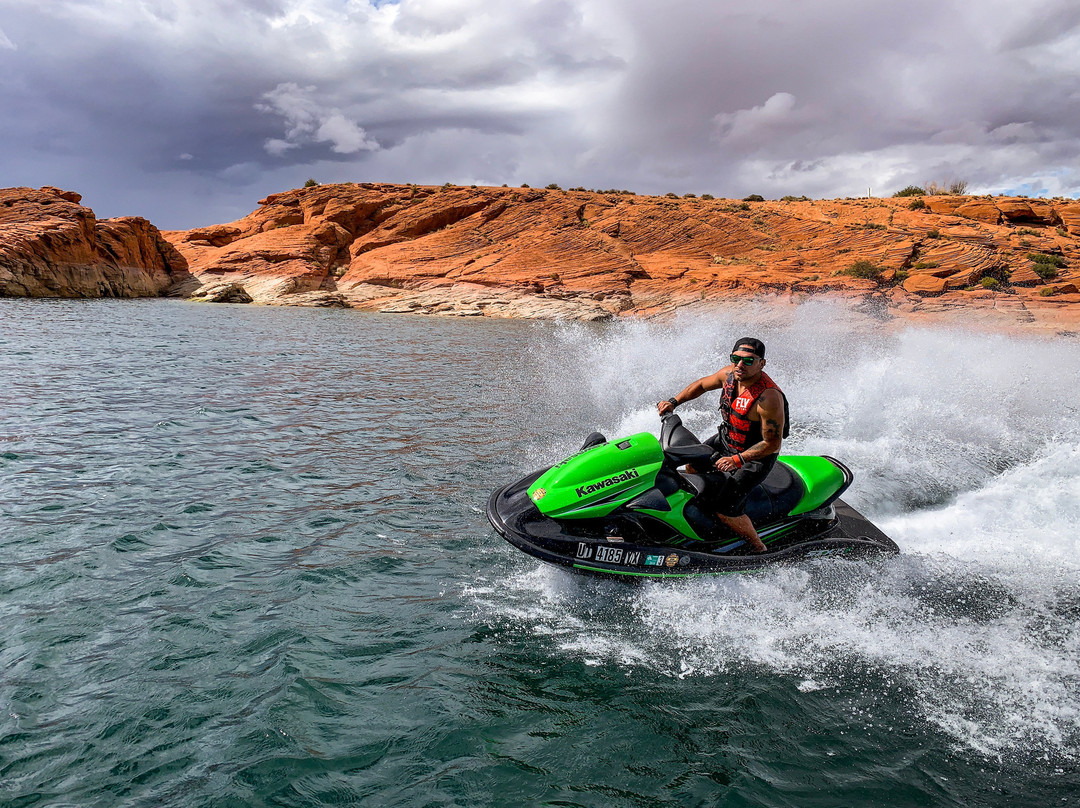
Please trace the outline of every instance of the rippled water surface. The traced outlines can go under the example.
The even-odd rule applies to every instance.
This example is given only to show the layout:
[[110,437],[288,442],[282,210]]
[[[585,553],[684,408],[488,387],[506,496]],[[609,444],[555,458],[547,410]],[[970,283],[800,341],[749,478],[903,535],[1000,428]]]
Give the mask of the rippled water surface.
[[[0,805],[563,805],[598,806],[1071,805],[1080,784],[1080,344],[1069,336],[1051,340],[880,324],[834,305],[726,310],[666,322],[579,326],[366,315],[353,312],[144,302],[5,301],[0,310]],[[770,371],[791,398],[794,427],[788,451],[837,455],[857,472],[848,499],[898,541],[903,555],[879,564],[819,561],[750,575],[636,584],[574,576],[520,555],[491,531],[482,511],[491,488],[573,451],[594,428],[613,436],[657,427],[653,403],[707,373],[745,331],[769,344]],[[703,434],[716,418],[704,400],[680,411]]]

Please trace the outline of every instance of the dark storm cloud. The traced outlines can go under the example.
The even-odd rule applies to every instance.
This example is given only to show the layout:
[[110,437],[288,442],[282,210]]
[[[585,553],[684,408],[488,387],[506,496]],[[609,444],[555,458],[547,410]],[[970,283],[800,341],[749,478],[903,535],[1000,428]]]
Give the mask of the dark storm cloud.
[[[637,34],[650,42],[633,66],[637,81],[626,82],[623,127],[636,133],[638,150],[648,153],[652,144],[680,144],[684,149],[685,174],[710,176],[704,165],[710,158],[724,165],[710,173],[738,194],[752,188],[781,193],[853,193],[873,183],[932,180],[934,171],[963,172],[975,183],[996,186],[1041,169],[1045,153],[1076,154],[1076,131],[1069,131],[1069,120],[1076,120],[1075,99],[1067,100],[1075,79],[1075,56],[1058,63],[1033,64],[1031,36],[1020,53],[1004,40],[1028,20],[1016,18],[1022,11],[1006,4],[918,2],[893,5],[833,2],[760,4],[751,11],[729,12],[715,5],[705,12],[683,4],[656,14],[646,2],[635,13],[654,16]],[[808,187],[788,188],[783,164],[811,161],[821,166]],[[1018,147],[1002,162],[1015,166],[1015,175],[1002,174],[1000,164],[985,172],[980,162],[989,150],[1000,150],[1010,141]],[[681,164],[657,152],[654,162],[669,171]],[[708,118],[712,120],[712,154],[705,146]],[[639,110],[661,112],[632,125]],[[837,181],[843,172],[854,174],[846,187]],[[1029,6],[1021,13],[1034,16],[1045,10]]]
[[36,8],[18,0],[0,0],[0,171],[4,184],[57,184],[79,190],[101,215],[140,213],[165,226],[190,226],[242,216],[259,196],[302,183],[304,179],[559,184],[685,192],[841,195],[893,190],[911,182],[964,178],[975,190],[1077,193],[1080,11],[1071,1],[1037,0],[1027,3],[910,0],[906,5],[832,0],[746,3],[633,0],[524,0],[411,0],[379,4],[356,0],[57,0]]

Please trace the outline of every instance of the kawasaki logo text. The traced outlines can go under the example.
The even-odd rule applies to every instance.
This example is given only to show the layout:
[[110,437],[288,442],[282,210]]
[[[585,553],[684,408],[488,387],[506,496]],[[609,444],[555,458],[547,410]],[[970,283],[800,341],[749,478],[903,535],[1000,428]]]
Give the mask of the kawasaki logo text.
[[579,498],[583,497],[610,486],[640,477],[637,469],[630,469],[618,475],[581,487],[576,488],[576,493]]

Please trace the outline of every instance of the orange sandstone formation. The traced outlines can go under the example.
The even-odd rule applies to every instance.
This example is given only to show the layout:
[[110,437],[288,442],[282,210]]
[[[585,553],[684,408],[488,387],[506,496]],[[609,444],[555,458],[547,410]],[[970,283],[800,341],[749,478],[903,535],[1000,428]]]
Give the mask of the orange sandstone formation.
[[[950,197],[746,202],[520,188],[425,187],[366,183],[317,186],[273,195],[261,201],[259,209],[235,223],[165,234],[185,257],[194,276],[185,290],[197,294],[200,284],[216,294],[224,284],[238,285],[260,303],[351,306],[374,311],[497,316],[603,318],[623,313],[650,315],[709,301],[767,294],[797,297],[826,292],[865,299],[885,311],[913,314],[959,309],[997,312],[1010,321],[1072,324],[1080,319],[1080,205],[1076,202],[983,197]],[[1064,265],[1047,281],[1028,255],[1049,255]],[[870,278],[847,274],[858,261],[868,262]]]
[[97,221],[92,210],[80,205],[81,198],[77,193],[46,187],[39,190],[24,188],[0,189],[0,296],[19,297],[134,297],[160,295],[186,273],[183,258],[146,219],[133,217]]
[[142,218],[95,221],[92,212],[78,205],[79,195],[53,189],[0,191],[0,295],[74,296],[174,294],[198,300],[351,307],[380,312],[477,316],[602,319],[623,314],[650,316],[685,307],[765,296],[796,301],[821,293],[854,298],[880,315],[952,316],[1004,325],[1024,323],[1061,331],[1080,325],[1080,202],[988,196],[746,202],[548,189],[436,187],[348,182],[294,190],[264,198],[258,209],[237,222],[160,234]]

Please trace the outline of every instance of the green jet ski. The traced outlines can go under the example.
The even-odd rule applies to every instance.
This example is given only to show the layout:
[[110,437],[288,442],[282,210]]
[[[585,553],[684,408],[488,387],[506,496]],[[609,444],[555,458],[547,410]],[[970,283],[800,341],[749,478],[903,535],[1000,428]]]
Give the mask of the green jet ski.
[[827,557],[852,558],[899,553],[898,545],[839,497],[853,481],[852,471],[832,457],[781,455],[766,479],[750,493],[745,509],[769,551],[751,555],[743,542],[696,502],[705,489],[705,477],[679,470],[688,463],[700,468],[710,467],[715,449],[701,443],[673,412],[663,416],[660,439],[647,431],[609,442],[601,433],[590,434],[578,454],[496,490],[488,500],[487,515],[495,529],[515,547],[542,560],[586,572],[649,577],[687,576],[749,571],[777,563]]

